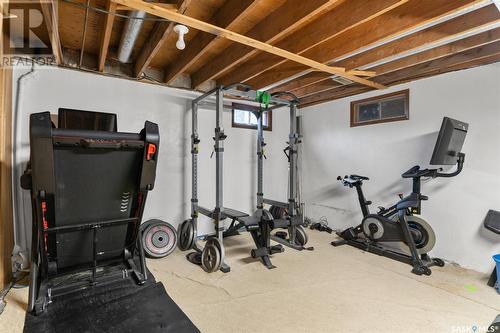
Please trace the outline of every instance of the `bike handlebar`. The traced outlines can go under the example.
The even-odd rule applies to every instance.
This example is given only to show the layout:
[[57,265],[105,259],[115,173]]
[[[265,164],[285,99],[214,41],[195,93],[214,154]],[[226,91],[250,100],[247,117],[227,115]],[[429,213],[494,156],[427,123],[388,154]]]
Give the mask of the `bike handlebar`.
[[436,178],[440,177],[447,178],[453,177],[457,175],[462,171],[465,158],[465,154],[461,153],[458,156],[457,164],[457,168],[454,172],[448,173],[442,173],[443,168],[435,169],[421,169],[418,165],[413,167],[401,175],[403,179],[404,178],[414,178],[427,177]]

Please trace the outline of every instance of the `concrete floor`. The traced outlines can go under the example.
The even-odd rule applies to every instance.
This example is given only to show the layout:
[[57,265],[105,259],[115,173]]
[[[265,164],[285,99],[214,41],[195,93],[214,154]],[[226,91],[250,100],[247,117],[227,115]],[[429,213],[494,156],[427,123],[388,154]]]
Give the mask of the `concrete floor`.
[[[233,268],[229,274],[219,273],[208,274],[184,260],[184,253],[177,251],[166,259],[148,261],[148,266],[158,280],[163,282],[168,292],[202,332],[420,332],[486,332],[488,326],[500,311],[500,297],[494,289],[486,286],[487,276],[452,265],[433,269],[432,277],[419,277],[411,274],[409,266],[346,246],[334,248],[329,244],[334,236],[316,231],[309,231],[310,245],[316,247],[314,252],[300,252],[289,249],[273,257],[273,263],[279,268],[268,270],[248,255],[252,246],[250,235],[244,235],[226,240],[226,262]],[[22,332],[27,299],[27,289],[11,290],[6,300],[7,306],[0,318],[0,332]]]

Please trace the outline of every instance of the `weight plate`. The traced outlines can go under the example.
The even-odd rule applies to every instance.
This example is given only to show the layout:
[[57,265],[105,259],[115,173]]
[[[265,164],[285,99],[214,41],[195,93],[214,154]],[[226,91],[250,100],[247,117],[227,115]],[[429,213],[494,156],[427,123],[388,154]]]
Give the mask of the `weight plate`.
[[225,256],[225,252],[223,244],[218,238],[212,237],[214,238],[211,238],[214,243],[218,248],[221,255],[221,266],[223,262],[224,263]]
[[274,218],[272,214],[268,210],[264,209],[262,211],[262,215],[265,219],[269,220],[273,220]]
[[279,219],[286,218],[288,215],[287,209],[286,209],[282,207],[275,206],[271,206],[269,210],[274,219]]
[[142,240],[144,249],[147,256],[151,258],[161,258],[166,256],[173,252],[177,244],[177,233],[173,226],[166,222],[159,220],[152,220],[147,222],[147,224],[142,234]]
[[307,244],[308,240],[308,236],[305,230],[302,226],[301,227],[300,225],[296,227],[295,238],[295,243],[301,246],[305,246]]
[[273,220],[274,218],[272,214],[268,210],[264,209],[258,209],[253,213],[253,217],[260,219],[263,217],[268,220]]
[[193,247],[195,238],[195,229],[192,220],[188,219],[189,220],[186,220],[180,225],[179,230],[179,236],[178,234],[179,240],[178,245],[180,250],[185,251],[190,249]]
[[192,263],[197,265],[201,265],[201,253],[197,252],[192,252],[188,254],[187,253],[186,257],[188,261]]
[[202,252],[201,260],[202,268],[207,272],[211,273],[219,270],[221,266],[221,254],[219,248],[211,237],[206,243],[204,248]]

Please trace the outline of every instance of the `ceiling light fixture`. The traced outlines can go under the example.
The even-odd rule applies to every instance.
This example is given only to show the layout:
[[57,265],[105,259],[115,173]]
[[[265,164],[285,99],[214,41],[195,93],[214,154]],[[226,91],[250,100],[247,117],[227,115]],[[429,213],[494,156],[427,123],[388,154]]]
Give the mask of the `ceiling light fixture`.
[[179,35],[178,39],[176,43],[176,47],[180,50],[186,49],[185,48],[185,46],[184,35],[188,33],[189,31],[188,27],[184,25],[180,24],[178,24],[174,26],[174,32],[175,32]]

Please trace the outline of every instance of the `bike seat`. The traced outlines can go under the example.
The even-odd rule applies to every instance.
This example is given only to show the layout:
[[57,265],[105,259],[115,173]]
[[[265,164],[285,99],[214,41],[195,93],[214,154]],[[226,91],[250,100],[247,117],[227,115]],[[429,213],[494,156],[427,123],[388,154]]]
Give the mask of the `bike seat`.
[[350,175],[349,177],[354,180],[369,180],[369,178],[365,176],[358,175],[352,174],[354,175]]

